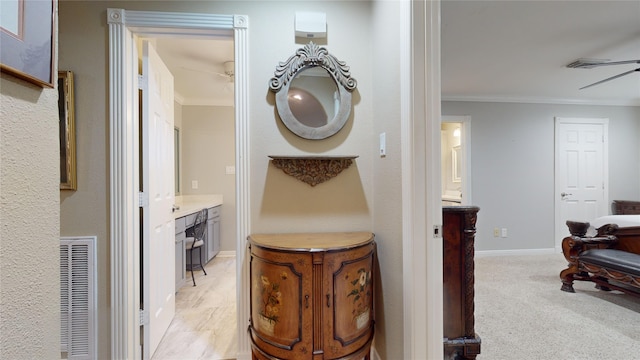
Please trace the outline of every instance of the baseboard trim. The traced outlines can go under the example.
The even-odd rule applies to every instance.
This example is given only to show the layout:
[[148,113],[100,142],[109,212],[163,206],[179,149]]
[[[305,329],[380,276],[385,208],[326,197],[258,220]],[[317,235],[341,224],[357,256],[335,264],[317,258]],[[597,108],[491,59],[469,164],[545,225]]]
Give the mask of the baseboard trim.
[[375,347],[375,344],[372,344],[370,351],[370,356],[371,360],[381,360],[381,358],[377,351]]
[[221,251],[215,256],[222,257],[236,257],[236,251]]
[[555,248],[545,248],[543,249],[520,249],[498,250],[493,250],[475,251],[475,257],[480,257],[503,256],[526,255],[543,255],[556,254],[558,253]]

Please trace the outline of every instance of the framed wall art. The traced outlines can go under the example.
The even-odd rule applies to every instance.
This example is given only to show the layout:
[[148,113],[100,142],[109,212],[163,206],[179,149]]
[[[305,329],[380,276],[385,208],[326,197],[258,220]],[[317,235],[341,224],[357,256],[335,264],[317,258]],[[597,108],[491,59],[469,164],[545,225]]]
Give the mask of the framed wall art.
[[0,14],[0,70],[4,72],[42,87],[54,88],[55,40],[55,0],[41,1],[15,0],[2,0],[2,10]]
[[60,189],[65,190],[77,190],[75,132],[74,92],[73,74],[71,71],[58,71],[58,90],[59,96],[58,100],[59,114],[59,132],[60,154]]

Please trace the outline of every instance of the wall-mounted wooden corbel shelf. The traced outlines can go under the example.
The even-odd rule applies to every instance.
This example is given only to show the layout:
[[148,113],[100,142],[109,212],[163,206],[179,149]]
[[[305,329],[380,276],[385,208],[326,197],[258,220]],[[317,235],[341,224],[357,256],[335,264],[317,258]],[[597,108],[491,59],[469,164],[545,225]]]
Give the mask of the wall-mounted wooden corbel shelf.
[[280,169],[285,173],[312,186],[326,181],[336,176],[345,169],[349,167],[358,156],[274,156],[270,155],[271,161],[273,165]]

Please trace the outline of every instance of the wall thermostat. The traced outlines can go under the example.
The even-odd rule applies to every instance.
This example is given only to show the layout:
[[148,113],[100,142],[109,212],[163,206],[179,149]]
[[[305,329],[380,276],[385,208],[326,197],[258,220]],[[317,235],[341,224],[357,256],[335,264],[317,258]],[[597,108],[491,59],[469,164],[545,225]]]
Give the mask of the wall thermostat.
[[318,12],[296,12],[295,17],[295,37],[314,38],[325,38],[327,34],[326,25],[326,13]]

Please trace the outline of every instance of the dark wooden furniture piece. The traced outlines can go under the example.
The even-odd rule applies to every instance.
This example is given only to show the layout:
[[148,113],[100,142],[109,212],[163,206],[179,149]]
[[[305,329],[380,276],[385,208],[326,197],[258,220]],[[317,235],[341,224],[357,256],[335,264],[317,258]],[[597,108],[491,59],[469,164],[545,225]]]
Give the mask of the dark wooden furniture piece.
[[612,214],[617,215],[636,215],[640,214],[640,201],[613,200],[612,205]]
[[251,258],[250,263],[251,287],[250,291],[251,317],[249,326],[253,359],[368,359],[374,332],[373,273],[376,248],[373,234],[369,232],[352,232],[348,233],[262,234],[249,236]]
[[481,338],[475,333],[474,302],[474,245],[476,229],[475,225],[479,208],[474,206],[452,206],[443,208],[443,233],[444,249],[443,253],[444,323],[444,351],[445,359],[475,359],[480,352]]
[[640,296],[640,227],[630,227],[620,228],[615,224],[609,224],[599,227],[595,236],[586,236],[587,230],[591,225],[587,222],[566,221],[572,236],[565,237],[562,242],[563,253],[569,266],[560,273],[562,284],[561,290],[568,292],[575,292],[573,285],[574,280],[589,281],[596,283],[596,288],[606,291],[613,289]]

